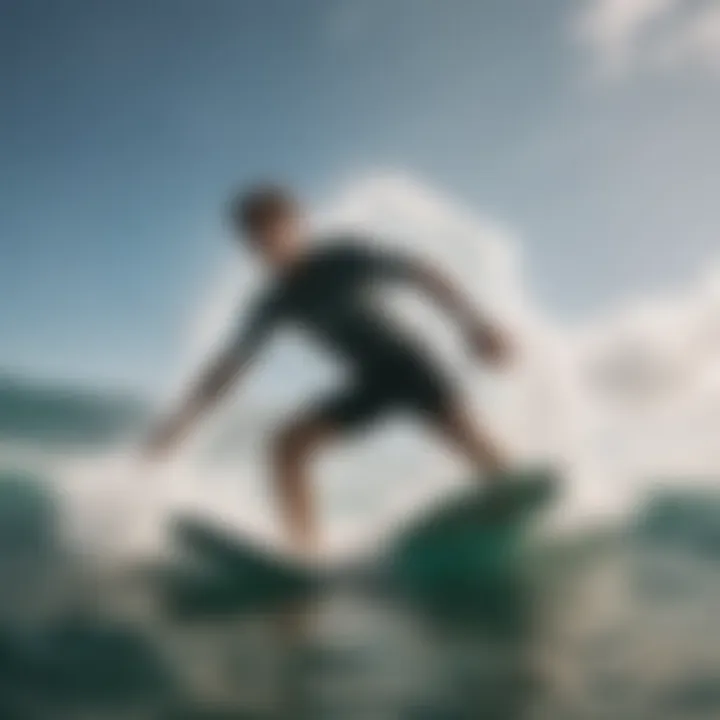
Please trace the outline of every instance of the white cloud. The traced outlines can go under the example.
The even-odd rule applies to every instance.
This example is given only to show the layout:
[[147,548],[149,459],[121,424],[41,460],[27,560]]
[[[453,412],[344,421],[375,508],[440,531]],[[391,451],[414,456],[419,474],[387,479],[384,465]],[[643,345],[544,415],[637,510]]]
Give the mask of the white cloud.
[[713,0],[698,1],[694,0],[583,0],[581,12],[575,18],[574,30],[577,39],[592,51],[599,71],[606,76],[617,77],[633,70],[661,70],[682,65],[720,71],[720,2]]
[[664,45],[658,52],[658,62],[671,65],[688,64],[709,69],[715,71],[720,71],[720,2],[703,8],[686,19],[675,35],[667,39]]
[[656,19],[673,10],[680,0],[589,0],[577,23],[579,37],[593,47],[602,57],[603,61],[616,66],[627,62],[644,36],[647,29]]

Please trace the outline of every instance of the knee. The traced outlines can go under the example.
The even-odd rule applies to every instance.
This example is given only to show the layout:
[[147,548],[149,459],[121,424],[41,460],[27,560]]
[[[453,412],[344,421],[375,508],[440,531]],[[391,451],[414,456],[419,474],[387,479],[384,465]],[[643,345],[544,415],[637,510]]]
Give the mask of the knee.
[[272,447],[272,452],[275,462],[282,465],[295,464],[304,461],[312,451],[312,444],[311,439],[308,435],[302,428],[295,426],[290,426],[279,431],[275,437]]

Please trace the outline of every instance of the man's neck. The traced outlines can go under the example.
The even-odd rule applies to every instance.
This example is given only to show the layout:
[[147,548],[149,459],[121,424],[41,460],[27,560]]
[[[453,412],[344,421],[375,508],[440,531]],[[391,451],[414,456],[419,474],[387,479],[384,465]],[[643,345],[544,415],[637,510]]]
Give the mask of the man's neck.
[[310,247],[303,243],[282,259],[282,261],[276,265],[276,273],[282,276],[291,274],[294,270],[302,264],[305,258],[309,255],[311,250]]

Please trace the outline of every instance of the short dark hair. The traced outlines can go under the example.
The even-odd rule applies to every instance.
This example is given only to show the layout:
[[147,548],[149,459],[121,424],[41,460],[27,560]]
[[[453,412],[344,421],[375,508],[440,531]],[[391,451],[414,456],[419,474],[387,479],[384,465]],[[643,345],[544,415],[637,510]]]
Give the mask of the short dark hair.
[[296,213],[298,209],[298,202],[291,193],[278,185],[265,184],[256,186],[238,193],[231,201],[230,210],[231,219],[235,227],[251,234],[264,228],[270,223],[280,218]]

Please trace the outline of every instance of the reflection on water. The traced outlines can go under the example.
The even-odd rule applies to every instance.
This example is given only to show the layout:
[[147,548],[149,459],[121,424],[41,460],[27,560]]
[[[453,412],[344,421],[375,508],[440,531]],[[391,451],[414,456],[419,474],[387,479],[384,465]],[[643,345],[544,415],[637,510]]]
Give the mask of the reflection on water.
[[720,649],[717,614],[720,592],[716,558],[683,541],[665,506],[663,518],[675,531],[662,534],[655,515],[638,524],[632,532],[570,541],[536,550],[516,582],[485,588],[483,595],[427,604],[421,596],[404,597],[349,580],[292,602],[207,613],[199,606],[178,614],[159,571],[93,568],[63,548],[51,519],[48,500],[27,478],[5,478],[0,505],[2,593],[0,636],[0,717],[11,719],[138,718],[399,719],[531,718],[559,720],[630,719],[690,720],[720,718]]
[[393,596],[367,593],[350,586],[335,589],[271,613],[194,619],[166,637],[187,661],[182,664],[183,684],[211,707],[221,702],[264,717],[336,718],[384,717],[421,718],[520,717],[528,702],[531,685],[529,674],[530,625],[525,608],[509,595],[504,608],[489,613],[454,604],[452,608],[424,607]]

